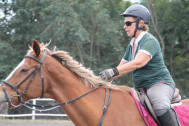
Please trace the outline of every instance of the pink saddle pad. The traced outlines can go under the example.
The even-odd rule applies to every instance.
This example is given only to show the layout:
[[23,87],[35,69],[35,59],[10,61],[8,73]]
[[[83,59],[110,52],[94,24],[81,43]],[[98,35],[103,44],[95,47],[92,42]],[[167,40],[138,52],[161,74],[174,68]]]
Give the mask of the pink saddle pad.
[[[174,107],[174,108],[176,112],[180,122],[181,126],[189,126],[189,106],[187,105],[181,104],[183,105],[175,106]],[[140,102],[137,101],[132,92],[130,92],[130,93],[134,100],[141,115],[145,122],[147,126],[158,126],[157,124],[151,116],[143,106]]]
[[181,126],[189,126],[189,106],[182,104],[183,105],[175,106],[174,107],[174,108],[177,113]]

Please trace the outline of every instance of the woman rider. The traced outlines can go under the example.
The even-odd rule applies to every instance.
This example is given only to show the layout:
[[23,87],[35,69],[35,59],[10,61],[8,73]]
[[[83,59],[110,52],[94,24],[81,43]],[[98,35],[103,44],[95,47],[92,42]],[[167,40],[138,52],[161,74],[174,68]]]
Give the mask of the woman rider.
[[150,14],[149,10],[145,7],[141,5],[131,5],[124,13],[120,14],[125,17],[124,24],[124,28],[128,36],[132,38],[129,45],[127,46],[126,51],[122,59],[117,67],[112,69],[107,69],[103,71],[99,74],[102,79],[110,81],[110,80],[114,80],[132,71],[132,77],[134,84],[135,89],[144,88],[155,112],[155,113],[159,120],[162,126],[178,126],[180,125],[177,119],[175,114],[171,108],[171,103],[172,97],[175,91],[175,83],[170,74],[167,68],[164,63],[160,45],[158,41],[152,34],[148,33],[148,25],[150,21]]

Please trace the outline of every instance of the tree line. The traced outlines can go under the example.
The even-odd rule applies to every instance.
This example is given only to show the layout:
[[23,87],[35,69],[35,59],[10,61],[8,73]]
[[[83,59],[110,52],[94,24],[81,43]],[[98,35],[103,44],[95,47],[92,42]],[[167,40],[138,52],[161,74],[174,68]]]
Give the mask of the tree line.
[[[57,46],[59,50],[67,51],[73,57],[87,68],[92,69],[97,76],[100,71],[108,68],[117,66],[123,55],[126,47],[129,44],[130,40],[127,36],[123,28],[124,22],[124,18],[119,15],[124,12],[126,8],[130,6],[133,3],[120,0],[29,0],[25,1],[21,0],[12,0],[6,1],[0,1],[0,52],[0,80],[5,79],[8,75],[17,65],[23,58],[29,48],[27,47],[32,44],[33,39],[47,43],[51,41],[49,48],[51,49],[55,46]],[[172,75],[183,97],[189,97],[189,66],[189,35],[188,37],[189,29],[189,0],[143,0],[141,4],[147,7],[151,13],[150,31],[149,32],[156,36],[160,43],[166,64]],[[123,77],[113,82],[122,85],[132,86],[131,75],[129,73]]]

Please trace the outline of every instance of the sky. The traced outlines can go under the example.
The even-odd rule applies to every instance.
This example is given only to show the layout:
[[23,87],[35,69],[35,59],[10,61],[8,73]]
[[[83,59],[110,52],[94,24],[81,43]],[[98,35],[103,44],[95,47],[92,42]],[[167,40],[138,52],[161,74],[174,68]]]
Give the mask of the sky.
[[123,0],[126,1],[131,1],[133,3],[137,3],[135,2],[139,3],[143,1],[144,0]]

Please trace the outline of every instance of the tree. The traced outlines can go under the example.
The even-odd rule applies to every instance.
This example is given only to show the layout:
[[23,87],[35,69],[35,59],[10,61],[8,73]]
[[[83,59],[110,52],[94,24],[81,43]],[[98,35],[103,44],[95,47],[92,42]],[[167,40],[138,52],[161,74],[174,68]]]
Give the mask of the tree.
[[[189,96],[189,94],[187,93],[189,81],[187,76],[189,75],[188,64],[188,52],[189,54],[188,47],[189,47],[187,41],[189,40],[187,35],[189,26],[189,24],[187,20],[189,20],[189,18],[187,15],[188,11],[187,6],[188,8],[189,2],[186,0],[180,0],[182,1],[175,0],[169,1],[165,0],[161,0],[161,1],[157,0],[149,1],[147,0],[146,3],[147,5],[149,2],[151,9],[153,6],[152,14],[154,18],[154,12],[157,11],[156,15],[157,15],[154,21],[152,22],[158,22],[157,24],[155,23],[152,24],[159,28],[157,29],[159,33],[162,37],[164,42],[164,46],[162,46],[162,50],[164,50],[164,58],[169,69],[175,81],[183,96]],[[156,27],[152,27],[155,32]],[[157,37],[159,40],[161,43],[161,39]]]
[[[0,5],[1,15],[2,13],[6,16],[1,17],[0,28],[1,28],[0,37],[0,46],[1,52],[0,61],[0,78],[2,79],[6,77],[12,70],[23,58],[27,51],[28,47],[34,39],[47,43],[51,41],[49,48],[57,46],[59,50],[63,50],[69,52],[71,56],[80,62],[86,67],[88,67],[93,70],[96,74],[105,69],[112,67],[116,67],[123,55],[126,47],[129,44],[130,40],[127,36],[123,28],[124,20],[119,14],[124,12],[127,7],[131,5],[131,3],[120,0],[66,0],[63,1],[59,0],[29,0],[25,1],[21,0],[13,0],[10,2],[1,2]],[[189,4],[188,0],[168,0],[147,0],[142,3],[151,11],[152,17],[152,21],[150,27],[150,32],[156,35],[161,44],[166,64],[175,80],[183,95],[189,96],[189,95],[186,91],[189,87],[187,86],[189,82],[188,77],[189,72],[188,67],[188,60],[189,46],[188,39],[189,41],[188,32],[189,27],[188,20],[188,8]],[[122,78],[119,79],[114,83],[132,86],[130,73]]]
[[165,46],[164,41],[159,31],[157,25],[158,27],[158,21],[156,11],[154,8],[153,0],[146,0],[146,4],[148,8],[151,13],[151,18],[152,24],[154,31],[155,36],[158,38],[161,44],[162,51],[163,57],[164,55]]

